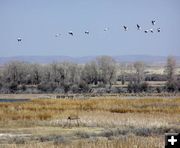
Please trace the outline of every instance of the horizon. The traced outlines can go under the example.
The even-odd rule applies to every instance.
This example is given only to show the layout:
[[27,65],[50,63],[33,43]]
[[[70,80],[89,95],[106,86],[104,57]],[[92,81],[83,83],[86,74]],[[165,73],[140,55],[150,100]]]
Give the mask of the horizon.
[[180,55],[171,55],[173,54],[167,55],[159,55],[143,54],[127,54],[117,55],[113,55],[103,54],[105,55],[101,54],[103,55],[91,55],[77,56],[77,55],[75,56],[71,55],[73,56],[69,55],[20,55],[4,56],[0,56],[0,58],[6,58],[21,57],[66,57],[75,58],[88,57],[92,57],[107,56],[113,57],[126,56],[131,56],[134,57],[132,56],[136,57],[134,56],[148,57],[146,56],[151,57],[166,57],[171,56],[176,57],[180,57]]
[[[43,64],[47,64],[55,62],[70,62],[80,64],[84,64],[95,60],[96,58],[104,56],[108,56],[110,55],[92,56],[78,56],[80,57],[64,56],[56,55],[54,56],[20,56],[4,57],[0,57],[0,65],[3,65],[10,62],[15,62],[15,61],[31,63]],[[152,66],[158,65],[161,66],[167,63],[167,56],[161,56],[143,55],[118,55],[114,56],[109,56],[112,58],[118,63],[133,63],[139,61],[140,61]],[[176,60],[177,67],[178,66],[180,66],[180,56],[173,56]]]

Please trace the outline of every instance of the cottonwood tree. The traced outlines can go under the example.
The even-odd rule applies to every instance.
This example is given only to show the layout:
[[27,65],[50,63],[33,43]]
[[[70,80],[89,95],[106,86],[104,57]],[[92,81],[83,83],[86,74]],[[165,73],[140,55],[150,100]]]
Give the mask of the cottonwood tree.
[[63,87],[65,92],[68,92],[71,88],[74,85],[78,86],[79,85],[81,80],[80,81],[81,77],[81,67],[77,64],[69,62],[64,62],[63,61],[62,66],[64,70],[64,78]]
[[126,64],[124,63],[120,64],[119,65],[120,72],[121,78],[121,82],[123,86],[125,84],[125,80],[126,70]]
[[77,64],[69,62],[65,62],[63,63],[62,63],[64,67],[65,71],[65,83],[68,83],[70,85],[75,84],[79,84],[81,75],[81,67]]
[[52,74],[50,65],[48,64],[49,65],[44,65],[42,69],[42,74],[41,81],[45,83],[51,82],[51,78]]
[[64,89],[65,92],[67,92],[73,84],[74,84],[78,85],[80,82],[81,74],[81,70],[80,66],[74,63],[68,62],[64,62],[62,63],[52,63],[50,66],[50,78],[51,82],[55,84],[59,88]]
[[127,66],[128,79],[129,83],[133,83],[134,77],[134,67],[133,63],[129,63]]
[[55,62],[50,65],[51,71],[51,81],[58,84],[58,86],[60,81],[59,78],[59,74],[58,76],[59,72],[58,74],[59,69],[58,71],[59,66],[58,68],[58,63]]
[[30,75],[33,86],[34,85],[40,84],[42,76],[42,71],[43,67],[41,65],[37,64],[32,64],[30,67]]
[[166,84],[168,91],[175,91],[177,86],[176,85],[176,78],[175,73],[176,65],[176,61],[174,57],[170,56],[168,56],[167,60],[166,69],[165,67],[165,72],[167,76],[167,84]]
[[117,73],[116,63],[114,59],[112,57],[108,56],[102,56],[100,57],[99,57],[95,60],[97,60],[98,70],[99,80],[103,82],[105,84],[109,84],[109,88],[111,88],[111,87],[114,81],[115,83],[116,79],[116,71]]
[[134,63],[135,73],[135,80],[137,84],[139,84],[143,82],[144,80],[144,76],[145,64],[142,62],[139,61]]
[[13,61],[11,62],[6,64],[4,68],[3,75],[4,79],[6,83],[15,83],[20,84],[25,83],[25,78],[27,74],[27,68],[26,70],[27,65],[26,63],[17,61]]
[[129,92],[133,92],[137,93],[138,92],[147,91],[148,89],[148,84],[144,82],[144,74],[145,66],[143,62],[135,62],[133,66],[134,68],[134,74],[132,74],[131,73],[130,78],[131,76],[130,81],[128,85],[128,90]]
[[85,64],[85,65],[82,72],[82,79],[88,84],[95,84],[95,86],[98,82],[98,66],[96,62],[97,61],[92,61],[90,62]]
[[165,70],[167,77],[167,81],[170,82],[174,82],[175,80],[175,75],[176,61],[174,57],[170,56],[167,58],[166,70],[165,68]]

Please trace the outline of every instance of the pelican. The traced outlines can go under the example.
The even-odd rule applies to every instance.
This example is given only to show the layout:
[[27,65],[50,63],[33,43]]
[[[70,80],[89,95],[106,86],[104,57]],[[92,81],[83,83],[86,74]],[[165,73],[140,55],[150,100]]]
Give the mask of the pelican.
[[70,33],[68,34],[73,36],[73,32],[71,31],[67,32]]
[[152,25],[155,25],[155,22],[157,21],[153,20],[151,21]]
[[108,26],[107,28],[104,28],[104,31],[108,31],[109,30]]
[[128,29],[128,27],[126,26],[122,26],[124,27],[124,31],[127,31]]
[[141,28],[139,24],[137,24],[137,30],[140,30]]
[[158,28],[157,31],[160,32],[160,28]]
[[17,41],[20,42],[22,41],[22,38],[17,38]]
[[56,36],[54,37],[58,37],[62,34],[58,33],[54,35]]
[[150,29],[150,32],[153,33],[153,29]]
[[89,35],[89,31],[84,31],[86,32],[84,33]]
[[148,33],[148,30],[143,31],[146,33]]

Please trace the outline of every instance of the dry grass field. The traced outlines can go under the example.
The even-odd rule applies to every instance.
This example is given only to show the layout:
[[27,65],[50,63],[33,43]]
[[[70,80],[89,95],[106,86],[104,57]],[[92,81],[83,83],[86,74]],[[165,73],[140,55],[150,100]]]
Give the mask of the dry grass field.
[[[0,103],[0,147],[53,147],[94,147],[108,148],[117,147],[128,148],[132,147],[137,148],[142,148],[146,147],[151,148],[157,147],[160,148],[164,146],[164,133],[169,132],[180,132],[180,97],[172,98],[151,98],[123,99],[109,96],[107,97],[97,97],[90,99],[83,100],[81,99],[75,99],[71,100],[67,99],[34,99],[28,102],[6,103]],[[73,121],[69,124],[67,124],[67,117],[73,114],[76,115],[80,118],[78,127],[76,121]]]

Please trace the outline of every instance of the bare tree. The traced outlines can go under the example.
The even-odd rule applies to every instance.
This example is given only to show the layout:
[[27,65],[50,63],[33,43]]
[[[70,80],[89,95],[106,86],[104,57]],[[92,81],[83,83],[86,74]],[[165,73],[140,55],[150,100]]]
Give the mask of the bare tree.
[[165,70],[165,72],[167,76],[167,80],[166,87],[168,91],[173,92],[178,88],[178,84],[177,86],[176,82],[177,84],[176,80],[175,71],[176,65],[176,61],[174,57],[170,56],[167,58],[167,64]]
[[40,84],[42,76],[42,66],[38,64],[32,64],[31,66],[30,75],[32,83],[33,84],[35,85]]
[[114,81],[115,83],[116,77],[116,71],[117,73],[116,68],[117,70],[116,65],[116,63],[114,59],[112,57],[108,56],[102,56],[100,57],[97,58],[98,69],[99,67],[99,71],[98,74],[99,72],[100,81],[101,81],[105,84],[109,84],[110,89],[113,83]]
[[42,80],[41,81],[46,83],[51,82],[51,78],[52,74],[50,65],[48,64],[49,65],[44,65],[42,69]]
[[83,69],[82,74],[82,78],[86,83],[91,84],[97,84],[98,80],[98,67],[96,62],[95,61],[91,61],[93,62],[86,63]]
[[167,58],[167,63],[166,67],[165,72],[167,76],[167,80],[170,82],[174,82],[175,80],[175,75],[176,61],[174,57],[170,56]]
[[126,84],[125,83],[125,79],[126,71],[126,65],[127,64],[123,63],[119,65],[120,69],[121,81],[122,85]]
[[52,82],[57,83],[59,85],[60,82],[59,77],[58,63],[55,62],[50,65],[51,69],[51,78]]
[[135,72],[136,80],[135,80],[137,84],[139,84],[143,82],[144,80],[144,74],[145,66],[143,62],[137,61],[139,62],[135,62],[134,64]]
[[27,63],[17,61],[13,61],[11,62],[6,64],[4,68],[3,74],[5,79],[5,82],[10,83],[15,83],[20,84],[25,83],[25,78],[27,74]]

